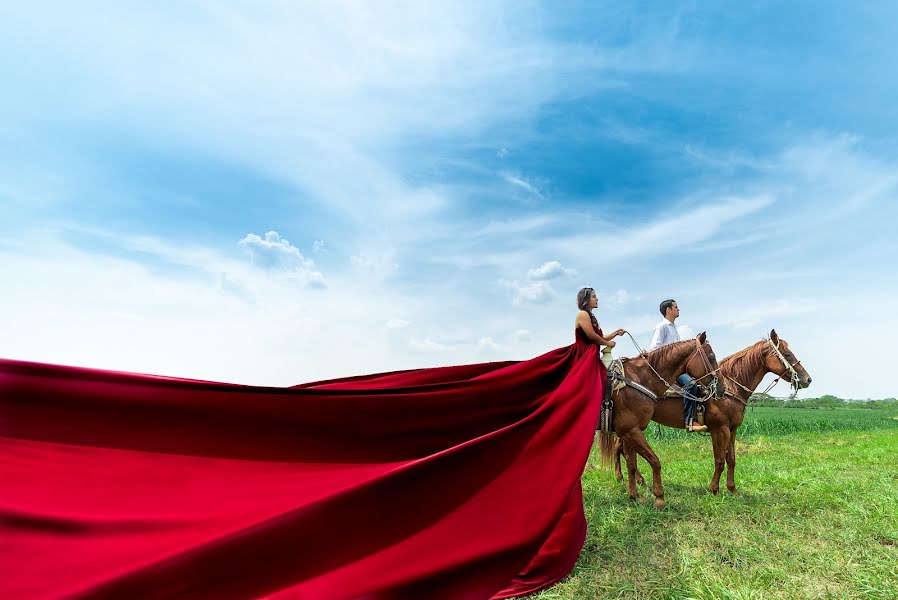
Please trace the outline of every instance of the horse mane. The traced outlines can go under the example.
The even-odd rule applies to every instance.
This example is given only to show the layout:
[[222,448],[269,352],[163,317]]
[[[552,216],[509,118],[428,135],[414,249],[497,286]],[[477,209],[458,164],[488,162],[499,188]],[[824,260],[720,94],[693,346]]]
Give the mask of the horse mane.
[[719,362],[721,373],[731,377],[741,382],[750,380],[764,364],[764,359],[765,341],[762,340],[750,346],[733,354],[728,356]]
[[654,367],[658,367],[660,363],[665,361],[669,356],[671,354],[680,349],[687,344],[691,344],[694,340],[690,339],[688,340],[674,342],[648,352],[648,362]]

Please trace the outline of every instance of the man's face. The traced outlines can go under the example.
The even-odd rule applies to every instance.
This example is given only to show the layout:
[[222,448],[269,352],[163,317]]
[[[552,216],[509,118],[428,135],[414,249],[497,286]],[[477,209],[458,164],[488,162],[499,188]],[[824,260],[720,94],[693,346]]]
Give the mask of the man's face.
[[667,311],[667,318],[672,321],[679,317],[680,311],[675,301]]

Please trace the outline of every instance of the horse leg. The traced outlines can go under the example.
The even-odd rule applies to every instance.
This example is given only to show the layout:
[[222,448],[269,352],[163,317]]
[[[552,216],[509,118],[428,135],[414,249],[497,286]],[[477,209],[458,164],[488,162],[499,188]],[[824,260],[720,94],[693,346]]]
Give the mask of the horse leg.
[[640,486],[644,486],[645,485],[645,481],[643,476],[639,470],[638,467],[638,460],[637,462],[637,466],[635,474],[636,482],[636,484]]
[[[631,454],[634,450],[648,462],[652,469],[653,475],[652,493],[656,498],[654,506],[659,509],[664,508],[666,504],[664,496],[664,490],[661,475],[661,465],[660,460],[649,445],[641,429],[635,428],[628,433],[627,439],[628,445],[631,449]],[[636,460],[634,455],[631,471],[631,485],[635,484]],[[628,469],[630,466],[630,462],[628,457]]]
[[735,441],[736,433],[734,431],[730,433],[729,442],[729,446],[727,452],[727,477],[726,484],[728,489],[732,494],[737,495],[738,493],[736,489],[735,480],[734,478],[736,461],[735,452]]
[[640,500],[636,484],[636,455],[632,445],[624,442],[622,450],[627,463],[628,475],[628,495],[629,499],[635,501]]
[[[623,439],[619,438],[618,439],[615,446],[615,476],[618,481],[623,481],[623,477],[621,465],[621,459],[625,454]],[[636,484],[640,486],[645,485],[645,482],[643,477],[639,471],[637,465],[637,469],[635,475]]]
[[719,488],[719,480],[724,467],[729,439],[729,428],[726,426],[721,426],[713,429],[711,433],[715,467],[709,489],[713,495],[718,494]]

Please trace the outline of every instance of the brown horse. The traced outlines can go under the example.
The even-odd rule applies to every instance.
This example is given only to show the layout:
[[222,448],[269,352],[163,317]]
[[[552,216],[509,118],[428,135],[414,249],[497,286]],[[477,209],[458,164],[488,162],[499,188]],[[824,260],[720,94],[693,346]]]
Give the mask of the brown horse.
[[[599,433],[602,463],[607,465],[615,451],[615,434],[626,443],[629,478],[628,494],[631,499],[637,499],[636,474],[636,452],[651,465],[653,472],[653,491],[656,508],[663,508],[665,504],[660,461],[647,442],[643,432],[652,419],[660,402],[635,388],[628,386],[613,392],[614,433]],[[699,382],[708,380],[719,368],[713,351],[703,332],[694,339],[673,343],[650,352],[646,356],[622,360],[626,376],[655,394],[657,398],[662,398],[670,382],[683,373],[687,373]],[[723,393],[723,386],[718,383],[712,391],[718,395]],[[679,417],[682,423],[682,409]]]
[[[779,338],[775,330],[771,330],[769,337],[727,357],[720,362],[720,377],[724,381],[726,390],[723,397],[705,402],[705,423],[711,433],[715,468],[709,488],[714,495],[719,492],[719,480],[726,462],[727,468],[727,487],[731,493],[736,493],[735,479],[735,443],[736,431],[742,423],[749,398],[767,373],[772,373],[793,385],[796,389],[809,387],[812,379],[790,349],[786,340]],[[682,397],[660,399],[653,418],[658,423],[671,427],[683,428],[682,407]],[[620,456],[627,451],[618,444],[615,456],[615,471],[618,479],[622,480]],[[641,485],[644,480],[637,470],[636,479]]]

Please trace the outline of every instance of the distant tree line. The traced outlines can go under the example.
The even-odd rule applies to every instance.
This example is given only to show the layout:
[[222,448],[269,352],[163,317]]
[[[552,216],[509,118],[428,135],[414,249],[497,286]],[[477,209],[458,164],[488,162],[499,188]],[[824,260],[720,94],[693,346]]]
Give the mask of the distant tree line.
[[898,402],[896,398],[857,400],[847,400],[831,395],[824,395],[817,398],[798,399],[792,400],[785,398],[774,397],[768,394],[757,393],[752,395],[750,400],[756,406],[817,409],[836,408],[876,409],[881,408],[898,408]]

